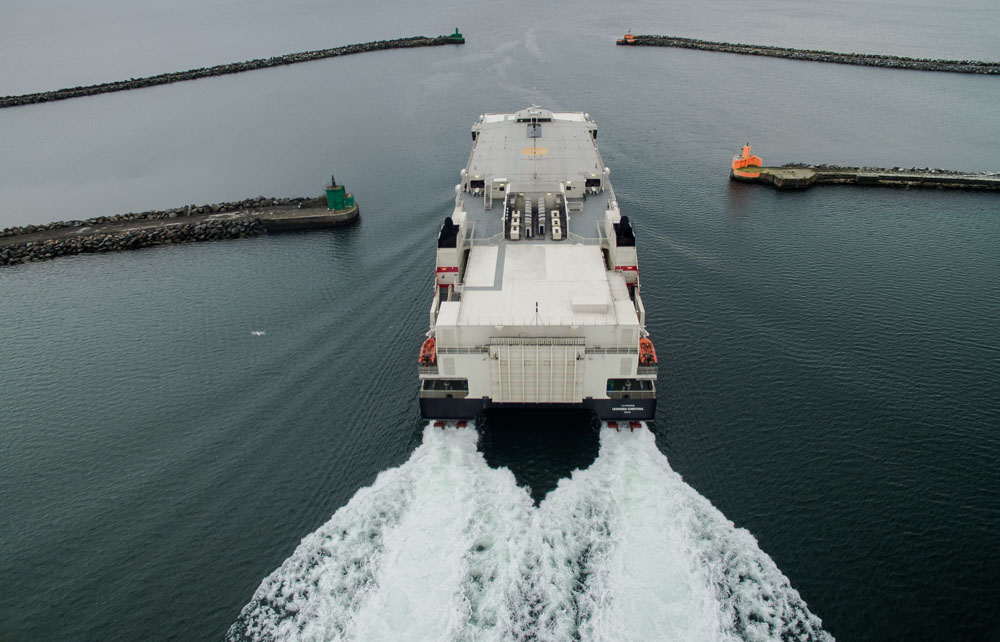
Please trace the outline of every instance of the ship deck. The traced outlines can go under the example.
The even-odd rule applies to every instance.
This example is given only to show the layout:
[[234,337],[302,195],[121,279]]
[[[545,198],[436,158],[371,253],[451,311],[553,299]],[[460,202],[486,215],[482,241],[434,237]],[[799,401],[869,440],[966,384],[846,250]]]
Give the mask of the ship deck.
[[[617,203],[596,144],[596,126],[581,113],[557,113],[531,109],[513,114],[487,114],[473,129],[475,140],[455,203],[465,214],[469,252],[462,281],[455,293],[459,298],[442,305],[442,319],[461,325],[530,326],[633,325],[637,319],[623,275],[608,268],[602,249],[611,246],[604,231],[607,211]],[[524,224],[520,238],[513,239],[505,227],[505,203],[529,199],[535,207],[519,210]],[[552,209],[560,212],[561,238],[554,238],[551,222]],[[536,234],[539,215],[550,217],[543,234]],[[534,216],[533,236],[526,239],[530,211]],[[503,184],[503,192],[494,188],[494,183]]]
[[[494,201],[493,207],[487,211],[483,197],[463,192],[459,197],[464,205],[468,221],[475,226],[473,230],[473,245],[510,243],[515,245],[537,243],[576,243],[599,244],[603,241],[603,233],[600,228],[608,202],[615,199],[613,190],[609,189],[586,197],[582,200],[583,210],[574,212],[569,212],[565,228],[566,238],[560,241],[553,241],[551,237],[524,239],[513,241],[504,237],[503,220],[503,201]],[[543,190],[539,186],[537,193],[544,193],[549,190]]]
[[[504,195],[521,194],[537,199],[555,195],[566,200],[570,206],[564,224],[565,237],[572,241],[600,240],[598,223],[602,222],[609,201],[614,199],[596,143],[596,126],[580,112],[555,113],[535,108],[512,114],[486,114],[473,129],[475,141],[462,179],[470,181],[458,195],[467,212],[468,222],[475,224],[475,238],[480,242],[504,242]],[[502,194],[492,194],[493,182],[502,182],[506,191]],[[512,243],[540,242],[544,239],[522,239]],[[468,188],[473,182],[480,186],[479,192]]]
[[[510,243],[473,247],[469,259],[460,301],[453,302],[455,325],[542,326],[635,325],[637,320],[624,278],[619,272],[606,270],[600,247],[594,245],[549,243]],[[452,307],[447,302],[441,308]]]

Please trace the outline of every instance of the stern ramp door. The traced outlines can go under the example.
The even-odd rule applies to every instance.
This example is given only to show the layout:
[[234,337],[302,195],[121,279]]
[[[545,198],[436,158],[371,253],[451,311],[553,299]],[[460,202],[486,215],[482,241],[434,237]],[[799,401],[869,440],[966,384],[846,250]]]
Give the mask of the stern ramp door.
[[489,352],[491,363],[491,397],[494,403],[578,403],[582,402],[585,359],[585,346],[583,338],[493,338],[490,343]]

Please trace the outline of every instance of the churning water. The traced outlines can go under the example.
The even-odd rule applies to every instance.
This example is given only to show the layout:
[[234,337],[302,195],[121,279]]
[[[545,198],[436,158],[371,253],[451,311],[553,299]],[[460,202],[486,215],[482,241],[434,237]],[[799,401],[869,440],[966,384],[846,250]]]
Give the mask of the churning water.
[[735,640],[833,639],[748,531],[736,527],[673,471],[645,427],[635,432],[602,429],[599,456],[587,470],[577,470],[536,506],[508,469],[490,467],[476,448],[476,429],[441,429],[425,427],[422,443],[405,464],[381,473],[373,485],[361,490],[322,527],[304,539],[292,556],[264,581],[229,632],[229,640],[515,640],[562,641]]

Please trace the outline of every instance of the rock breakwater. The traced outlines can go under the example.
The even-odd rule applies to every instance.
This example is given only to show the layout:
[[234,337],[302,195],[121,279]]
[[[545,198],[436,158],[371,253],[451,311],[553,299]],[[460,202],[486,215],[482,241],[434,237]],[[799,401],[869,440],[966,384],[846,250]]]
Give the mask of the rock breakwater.
[[405,38],[367,42],[327,49],[295,53],[261,59],[225,64],[120,81],[13,96],[0,97],[0,108],[28,105],[173,83],[215,76],[225,75],[334,57],[384,50],[458,44],[465,42],[449,36],[431,37],[416,36]]
[[730,174],[734,180],[772,184],[776,189],[787,190],[803,189],[815,185],[852,185],[885,187],[950,189],[1000,192],[1000,174],[991,172],[967,173],[941,169],[923,168],[905,168],[845,167],[825,164],[811,165],[794,163],[776,167],[761,167],[757,178],[747,178]]
[[118,251],[166,244],[248,237],[266,232],[258,219],[238,219],[179,223],[167,226],[123,230],[119,232],[94,234],[23,242],[0,247],[0,265],[7,265],[48,260],[65,255]]
[[242,200],[201,205],[192,204],[165,210],[152,210],[136,213],[132,212],[98,217],[82,220],[58,221],[44,224],[8,227],[0,230],[0,239],[7,237],[28,235],[40,232],[70,228],[84,228],[113,223],[122,223],[134,221],[162,220],[225,213],[247,213],[253,210],[262,210],[266,208],[291,207],[300,208],[318,205],[323,199],[310,199],[301,197],[281,198],[259,196]]
[[325,198],[268,198],[262,197],[205,205],[189,205],[177,208],[97,217],[85,220],[59,221],[42,225],[17,226],[0,230],[0,266],[47,260],[66,255],[118,251],[168,244],[241,238],[277,231],[312,229],[343,226],[359,220],[357,208],[350,212],[332,212],[327,209]]
[[687,38],[653,35],[636,35],[632,41],[618,43],[633,46],[651,46],[683,48],[739,54],[862,66],[927,71],[1000,75],[1000,62],[969,60],[928,59],[875,54],[844,53],[819,50],[809,50],[769,46],[707,41]]

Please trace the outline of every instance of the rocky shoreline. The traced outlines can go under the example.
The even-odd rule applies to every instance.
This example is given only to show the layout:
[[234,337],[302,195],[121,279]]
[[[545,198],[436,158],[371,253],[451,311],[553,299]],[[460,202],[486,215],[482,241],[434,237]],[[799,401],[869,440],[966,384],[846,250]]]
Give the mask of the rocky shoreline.
[[636,35],[633,42],[619,43],[631,46],[655,46],[694,49],[745,55],[751,55],[841,64],[914,70],[997,75],[1000,74],[1000,62],[990,62],[971,60],[926,59],[874,54],[843,53],[818,50],[808,50],[767,46],[707,41],[695,39],[654,35]]
[[349,224],[357,220],[357,211],[342,213],[327,211],[325,199],[289,198],[260,198],[205,205],[189,205],[177,208],[97,217],[85,220],[59,221],[42,225],[17,226],[0,230],[0,266],[48,260],[61,256],[85,253],[96,253],[136,249],[158,245],[240,238],[244,238],[281,230],[333,227]]
[[334,57],[384,50],[458,44],[465,42],[449,36],[431,37],[416,36],[405,38],[376,41],[320,50],[288,54],[274,57],[219,65],[120,81],[13,96],[0,97],[0,108],[28,105],[173,83],[215,76],[225,75]]

